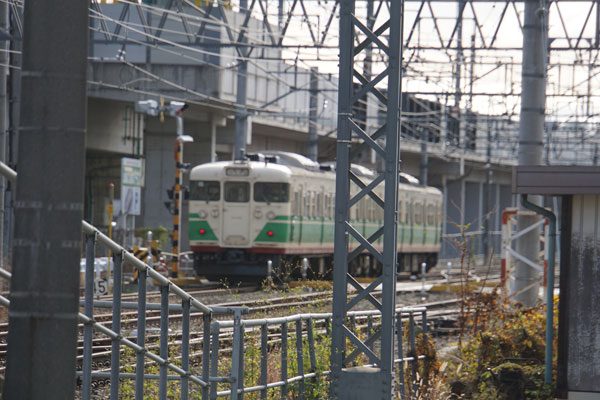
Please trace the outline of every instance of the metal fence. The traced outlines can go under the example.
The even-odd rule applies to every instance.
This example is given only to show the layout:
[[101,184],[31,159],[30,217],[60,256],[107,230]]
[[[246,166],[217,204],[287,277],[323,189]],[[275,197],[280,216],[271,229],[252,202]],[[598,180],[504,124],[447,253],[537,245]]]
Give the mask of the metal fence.
[[[321,392],[322,396],[328,389],[328,381],[323,380],[330,375],[329,364],[330,337],[332,313],[320,313],[316,314],[299,314],[286,317],[262,319],[243,319],[237,314],[233,321],[214,321],[211,327],[212,345],[212,355],[222,352],[221,339],[224,333],[233,334],[230,365],[226,370],[226,375],[218,376],[221,369],[219,357],[211,357],[211,382],[226,383],[230,388],[219,391],[218,385],[210,385],[210,400],[223,396],[228,396],[232,399],[244,399],[244,394],[259,392],[260,399],[268,399],[269,390],[280,390],[280,398],[286,398],[293,393],[292,398],[303,399],[316,390]],[[411,382],[416,382],[417,360],[425,359],[426,355],[417,355],[416,340],[417,336],[416,313],[421,320],[421,331],[427,333],[427,321],[426,308],[400,308],[395,311],[397,350],[395,361],[400,393],[405,398],[405,383],[404,363],[411,363]],[[354,335],[362,334],[374,338],[366,344],[372,349],[377,346],[379,335],[373,335],[380,327],[381,312],[377,311],[358,311],[348,313],[349,325]],[[346,355],[346,360],[356,366],[373,366],[364,359],[356,358],[357,352],[352,352]],[[404,338],[402,327],[406,322],[408,333]],[[247,373],[249,363],[255,373]],[[248,344],[253,347],[248,350]],[[408,347],[408,351],[402,350]]]
[[[179,391],[177,398],[188,399],[191,391],[200,393],[202,399],[216,399],[220,397],[243,399],[245,394],[258,392],[261,399],[267,399],[269,390],[279,390],[282,399],[293,392],[296,399],[307,399],[307,389],[328,391],[329,361],[329,342],[332,313],[300,314],[286,317],[262,319],[242,319],[242,315],[248,310],[244,307],[216,307],[206,306],[145,264],[89,224],[83,221],[83,230],[86,237],[86,264],[84,313],[79,313],[78,319],[83,325],[83,359],[76,373],[81,380],[81,399],[92,399],[93,380],[110,380],[110,399],[124,398],[120,390],[122,381],[129,380],[135,383],[132,397],[143,400],[146,381],[158,381],[158,399],[169,399],[167,386],[169,381],[178,381]],[[395,360],[400,392],[404,395],[405,389],[404,363],[411,363],[411,382],[416,382],[417,360],[425,359],[426,355],[417,355],[416,342],[418,328],[416,320],[420,319],[423,333],[427,330],[426,308],[403,308],[396,310],[397,335],[397,352]],[[113,252],[115,283],[111,302],[94,301],[93,290],[95,246],[99,244],[106,246]],[[158,355],[146,343],[146,312],[137,312],[136,339],[126,337],[121,330],[121,311],[126,308],[140,310],[160,310],[160,334]],[[379,311],[357,311],[348,314],[353,333],[357,335],[376,332],[381,315]],[[123,262],[131,263],[139,270],[137,303],[121,302],[121,294]],[[190,361],[190,331],[192,310],[200,311],[202,316],[201,364],[192,369]],[[111,338],[110,371],[94,370],[92,357],[94,333]],[[169,356],[169,312],[182,312],[181,327],[180,354],[176,357]],[[161,304],[147,303],[146,279],[152,279],[160,286]],[[110,328],[94,319],[94,308],[112,308],[112,324]],[[135,372],[127,372],[125,347],[135,354]],[[234,319],[226,321],[214,320],[214,314],[230,314]],[[169,304],[169,294],[174,294],[181,300],[181,304]],[[149,364],[158,365],[159,373],[146,373]],[[0,277],[11,279],[11,273],[0,268]],[[370,366],[365,360],[355,359],[353,365]],[[7,298],[0,296],[0,304],[8,307],[10,303]],[[248,374],[250,362],[257,372]],[[372,348],[377,345],[376,339],[367,344]],[[354,360],[354,354],[348,354],[347,359]],[[408,328],[407,336],[403,332],[403,326]]]
[[[169,381],[178,381],[178,399],[188,399],[192,391],[195,399],[199,391],[202,399],[215,399],[226,396],[232,399],[243,399],[245,394],[258,392],[261,399],[266,399],[270,390],[279,390],[283,399],[292,391],[297,399],[307,398],[307,389],[318,389],[321,396],[328,390],[326,380],[329,373],[329,356],[317,357],[317,348],[329,352],[332,314],[301,314],[287,317],[264,319],[242,319],[242,315],[249,310],[245,307],[214,307],[203,304],[88,223],[82,220],[82,230],[85,237],[86,268],[84,286],[84,312],[77,315],[83,326],[83,353],[76,374],[81,380],[81,399],[92,399],[93,380],[108,380],[111,399],[128,398],[143,399],[149,381],[158,382],[158,399],[173,398],[169,391]],[[417,355],[416,343],[417,331],[416,319],[420,317],[424,333],[427,328],[426,308],[405,308],[395,310],[396,320],[397,353],[395,359],[400,392],[405,399],[405,362],[411,365],[411,382],[416,382],[417,360],[424,359],[426,355]],[[94,301],[94,266],[96,246],[105,246],[113,255],[114,288],[111,301]],[[357,311],[348,314],[353,335],[367,334],[371,339],[365,343],[372,349],[377,346],[381,315],[379,311]],[[138,270],[138,303],[122,302],[123,263],[129,263]],[[95,337],[108,337],[110,341],[110,367],[106,370],[93,362],[93,341]],[[146,317],[149,310],[160,310],[158,354],[147,336],[148,326]],[[137,326],[135,332],[128,335],[121,329],[122,311],[126,308],[137,310]],[[177,347],[170,337],[169,312],[181,312],[181,327],[180,340]],[[192,326],[192,310],[201,312],[201,340],[192,344],[190,337]],[[147,282],[149,278],[159,287],[161,301],[157,304],[147,302]],[[103,322],[94,320],[94,308],[112,308],[110,329]],[[368,360],[355,357],[358,352],[352,352],[345,357],[355,365],[369,366]],[[0,173],[16,182],[16,173],[0,162]],[[201,345],[201,352],[193,358],[201,360],[190,362],[192,345]],[[214,318],[216,314],[229,315],[234,319],[222,322]],[[0,268],[0,278],[11,280],[11,272]],[[0,305],[10,307],[9,298],[0,295]],[[176,296],[182,304],[169,304],[171,294]],[[275,358],[279,361],[276,369],[268,363]],[[179,354],[170,354],[169,347],[179,349]],[[158,374],[146,370],[150,367],[158,367]],[[274,369],[280,371],[276,378],[270,377]],[[247,372],[254,366],[258,366],[254,375]],[[406,338],[403,333],[404,322],[408,330]],[[290,340],[296,348],[289,352]],[[135,367],[127,363],[135,357]],[[295,330],[290,333],[289,324],[294,324]],[[129,390],[121,394],[121,387]],[[251,351],[256,351],[258,362]],[[128,380],[132,382],[130,386],[124,383]]]

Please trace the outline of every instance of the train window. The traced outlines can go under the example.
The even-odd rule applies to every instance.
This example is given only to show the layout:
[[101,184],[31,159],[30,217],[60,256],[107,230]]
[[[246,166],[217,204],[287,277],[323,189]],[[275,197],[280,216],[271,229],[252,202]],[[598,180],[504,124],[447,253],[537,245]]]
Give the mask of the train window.
[[303,216],[307,217],[310,216],[310,198],[311,194],[310,192],[306,192],[304,195],[303,200]]
[[301,207],[301,193],[299,192],[294,192],[294,198],[293,211],[295,216],[299,216],[300,215]]
[[249,182],[225,182],[224,186],[225,202],[249,202]]
[[404,215],[404,201],[401,199],[399,199],[398,212],[398,217],[399,221],[397,222],[403,223],[404,221],[405,216]]
[[318,193],[317,196],[317,217],[322,218],[324,214],[323,211],[323,195],[322,193]]
[[203,201],[220,201],[220,181],[190,181],[190,200]]
[[330,215],[331,213],[331,218],[335,218],[335,194],[332,194],[331,198],[330,199],[330,209],[331,207]]
[[430,203],[427,207],[427,223],[428,225],[432,225],[434,224],[435,214],[434,206],[431,204]]
[[329,218],[331,217],[330,212],[330,206],[329,208],[330,200],[330,196],[327,194],[325,194],[324,197],[324,217]]
[[423,205],[420,203],[416,203],[414,209],[415,223],[419,225],[422,224],[423,220]]
[[285,183],[263,182],[256,182],[254,185],[254,195],[253,197],[255,202],[266,202],[283,203],[289,201],[289,184]]

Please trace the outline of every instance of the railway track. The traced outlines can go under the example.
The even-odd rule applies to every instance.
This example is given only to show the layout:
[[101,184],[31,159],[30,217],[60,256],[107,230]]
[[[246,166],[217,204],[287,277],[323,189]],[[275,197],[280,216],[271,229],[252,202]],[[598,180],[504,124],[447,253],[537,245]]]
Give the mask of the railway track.
[[[241,306],[249,307],[249,315],[244,318],[259,318],[290,314],[290,310],[296,310],[298,314],[308,309],[313,310],[328,307],[332,300],[333,293],[330,289],[314,292],[291,294],[268,298],[249,299],[243,298],[245,294],[255,291],[256,286],[243,286],[234,290],[213,288],[193,290],[189,293],[201,299],[208,296],[216,297],[225,296],[230,301],[206,302],[207,305],[228,307]],[[435,321],[447,319],[455,319],[458,314],[458,298],[428,303],[402,304],[406,306],[414,305],[428,307],[428,322],[433,326],[440,326]],[[97,335],[93,340],[93,365],[100,371],[110,370],[110,358],[112,341],[108,338]],[[199,362],[202,355],[203,336],[201,312],[191,312],[192,331],[190,338],[190,362],[195,363]],[[146,339],[147,350],[158,352],[159,346],[159,338],[160,310],[147,310],[146,317],[147,334]],[[121,312],[121,328],[124,336],[135,342],[137,323],[137,311],[125,311]],[[177,329],[181,325],[182,313],[172,311],[169,315],[169,324],[172,330],[169,334],[169,341],[177,345],[181,340],[181,332]],[[0,324],[0,376],[4,374],[6,353],[7,324]],[[95,320],[108,327],[112,325],[112,313],[99,313],[94,316]],[[122,300],[124,306],[137,306],[137,293],[123,294]],[[82,363],[83,345],[83,324],[79,324],[79,335],[77,363]],[[458,279],[429,279],[426,285],[441,285],[449,283],[460,283]],[[232,330],[225,330],[220,333],[221,342],[226,346],[232,340]],[[111,296],[104,296],[95,301],[98,305],[112,301]],[[149,303],[156,301],[161,293],[149,293],[147,299]],[[269,341],[281,340],[277,336],[281,332],[273,332],[269,334]],[[365,329],[366,322],[357,324],[357,329]],[[381,295],[381,291],[374,291],[373,295],[377,297]],[[325,332],[328,328],[321,325],[320,331]],[[220,351],[228,351],[225,346]],[[404,289],[398,289],[399,295]],[[231,319],[230,315],[224,318]]]

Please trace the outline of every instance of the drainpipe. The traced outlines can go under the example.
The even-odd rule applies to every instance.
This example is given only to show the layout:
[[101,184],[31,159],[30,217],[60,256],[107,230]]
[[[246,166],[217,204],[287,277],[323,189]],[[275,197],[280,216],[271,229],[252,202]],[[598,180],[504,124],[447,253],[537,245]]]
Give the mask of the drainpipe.
[[553,299],[554,279],[556,236],[556,218],[555,214],[528,201],[524,193],[521,197],[521,202],[524,207],[548,218],[549,224],[548,263],[546,299],[547,310],[546,313],[546,337],[545,360],[545,384],[550,385],[552,382],[552,362],[553,350],[552,346],[553,338]]

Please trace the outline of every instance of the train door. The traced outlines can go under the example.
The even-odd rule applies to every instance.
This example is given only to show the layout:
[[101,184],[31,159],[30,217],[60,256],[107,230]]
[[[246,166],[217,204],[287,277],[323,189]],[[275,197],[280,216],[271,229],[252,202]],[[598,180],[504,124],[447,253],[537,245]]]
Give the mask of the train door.
[[302,185],[298,185],[293,187],[293,203],[291,219],[290,223],[291,227],[290,242],[295,243],[295,242],[299,243],[301,238],[301,232],[303,200],[303,196]]
[[250,242],[251,222],[250,213],[250,186],[249,182],[233,181],[226,181],[224,185],[222,238],[224,246],[247,246]]
[[317,195],[317,215],[318,219],[317,219],[320,227],[319,238],[319,242],[322,246],[323,242],[324,236],[324,191],[325,191],[323,186],[321,186],[320,190]]
[[405,242],[406,220],[406,205],[404,193],[402,190],[399,190],[398,197],[398,224],[400,227],[398,237],[398,247],[402,250],[405,246],[404,247]]
[[414,232],[415,227],[414,222],[414,214],[413,197],[411,193],[407,197],[407,206],[408,214],[407,225],[409,229],[409,233],[407,242],[410,246],[411,245],[413,244]]

